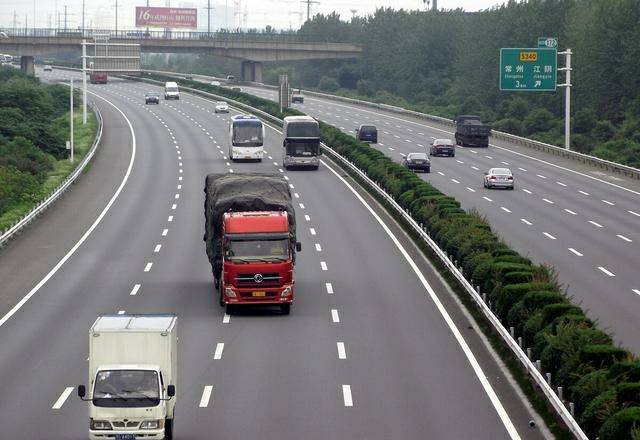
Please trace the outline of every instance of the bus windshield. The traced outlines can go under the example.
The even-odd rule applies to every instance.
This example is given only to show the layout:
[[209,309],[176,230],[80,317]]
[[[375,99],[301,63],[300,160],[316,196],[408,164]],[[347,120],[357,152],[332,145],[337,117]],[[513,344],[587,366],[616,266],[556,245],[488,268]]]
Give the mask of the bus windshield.
[[263,136],[262,123],[259,121],[239,121],[233,123],[232,145],[237,146],[263,146]]
[[287,126],[286,138],[320,138],[320,133],[319,126],[317,122],[290,122]]

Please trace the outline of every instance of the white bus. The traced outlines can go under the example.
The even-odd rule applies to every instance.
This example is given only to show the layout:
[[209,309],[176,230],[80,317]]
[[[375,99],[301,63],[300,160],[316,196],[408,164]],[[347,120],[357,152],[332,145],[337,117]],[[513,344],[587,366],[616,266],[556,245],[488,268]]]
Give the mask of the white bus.
[[320,149],[320,129],[319,124],[316,120],[309,116],[286,116],[284,120],[283,132],[284,136],[283,147],[283,166],[286,170],[290,167],[303,167],[317,170],[320,163],[319,157],[322,153]]
[[265,130],[263,124],[256,116],[250,115],[236,115],[231,118],[229,125],[229,157],[232,161],[239,160],[255,160],[262,161],[264,153],[263,146],[265,134]]

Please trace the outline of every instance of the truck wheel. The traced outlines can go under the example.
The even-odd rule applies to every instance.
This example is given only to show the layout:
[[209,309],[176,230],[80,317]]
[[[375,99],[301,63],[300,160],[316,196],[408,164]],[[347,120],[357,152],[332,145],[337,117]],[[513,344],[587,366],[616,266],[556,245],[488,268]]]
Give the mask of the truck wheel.
[[231,304],[227,304],[226,307],[225,313],[228,315],[232,315],[234,313],[235,309],[235,307]]
[[219,304],[222,308],[223,307],[225,306],[223,294],[223,290],[222,287],[219,287],[220,291],[219,298]]
[[280,307],[281,313],[284,315],[289,315],[290,313],[291,308],[291,304],[281,304]]
[[217,291],[219,289],[220,285],[220,283],[218,279],[214,276],[214,287]]
[[173,419],[166,418],[165,421],[165,440],[173,440]]

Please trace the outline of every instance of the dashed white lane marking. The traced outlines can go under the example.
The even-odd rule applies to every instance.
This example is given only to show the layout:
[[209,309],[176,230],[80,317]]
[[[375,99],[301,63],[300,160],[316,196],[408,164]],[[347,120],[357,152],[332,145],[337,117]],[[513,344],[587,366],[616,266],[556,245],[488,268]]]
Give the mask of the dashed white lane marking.
[[564,211],[572,215],[577,215],[577,213],[573,211],[568,209],[564,209]]
[[521,217],[521,221],[526,224],[530,226],[532,225],[532,223],[526,219],[522,218]]
[[304,217],[306,221],[310,221],[310,217],[309,215],[305,215]]
[[231,173],[235,172],[234,171],[234,170],[230,168],[229,171]]
[[554,202],[548,199],[544,198],[541,200],[545,201],[545,202],[550,204],[554,204]]
[[321,245],[318,243],[316,243],[315,246],[316,251],[321,252],[322,250]]
[[305,208],[303,203],[299,203],[300,208],[303,209]]
[[455,179],[451,179],[451,181],[457,184],[461,183],[459,181]]
[[333,288],[332,283],[326,283],[325,285],[327,293],[329,294],[333,294],[334,292]]
[[615,277],[615,274],[613,273],[601,266],[599,266],[598,269],[602,271],[604,273],[610,277]]
[[563,183],[558,181],[558,182],[555,183],[563,187],[567,187],[567,185]]
[[224,343],[218,343],[215,350],[213,358],[214,360],[218,360],[222,359],[222,356],[224,348]]
[[127,312],[125,310],[121,310],[116,313],[119,315],[123,315]]
[[152,262],[148,262],[145,267],[144,272],[149,272],[153,264]]
[[458,159],[456,159],[456,162],[462,164],[464,164],[464,162]]
[[611,206],[615,206],[615,204],[614,203],[607,200],[603,200],[605,199],[601,200],[602,202]]
[[527,169],[520,167],[518,167],[518,170],[525,172],[527,172]]
[[490,159],[490,160],[494,158],[493,157],[486,155],[485,154],[485,158]]
[[310,228],[310,231],[311,235],[316,235],[316,232],[314,228]]
[[341,359],[346,359],[346,351],[345,346],[343,342],[337,342],[338,358]]
[[522,189],[522,191],[528,194],[532,194],[532,191],[531,191],[527,189]]
[[140,284],[135,284],[131,291],[130,290],[130,295],[133,296],[137,295],[138,291],[140,290],[141,286]]
[[471,166],[471,168],[477,171],[479,170],[479,168],[475,166]]
[[163,229],[162,236],[166,236],[168,233],[168,229]]
[[223,317],[223,324],[226,324],[230,322],[230,314],[229,316],[226,312]]
[[345,407],[353,407],[353,401],[352,397],[351,386],[349,385],[342,385],[343,396],[344,404]]
[[294,197],[297,198],[299,198],[300,197],[298,193],[294,193]]
[[617,237],[627,242],[632,242],[632,240],[628,238],[627,237],[620,234],[617,234]]
[[628,212],[633,215],[639,217],[640,217],[640,214],[636,212],[629,210]]
[[600,224],[594,221],[590,220],[589,223],[599,228],[600,228],[604,227]]
[[171,209],[174,210],[178,207],[177,206],[176,204],[172,204],[172,205]]
[[591,195],[589,193],[582,190],[579,190],[578,192],[586,196],[587,196]]
[[204,408],[208,407],[213,388],[211,385],[208,385],[204,387],[202,396],[199,405],[199,407]]
[[546,232],[543,232],[543,236],[544,235],[550,239],[553,240],[557,240],[555,239],[557,238],[552,235]]
[[334,323],[340,323],[340,321],[339,314],[337,309],[331,309],[332,321]]
[[328,269],[327,270],[327,265],[325,261],[321,261],[321,268],[323,271],[327,271]]
[[574,254],[581,257],[584,255],[575,249],[573,248],[568,248],[568,250],[572,252]]
[[157,244],[154,250],[154,253],[158,253],[160,250],[162,246],[161,244]]
[[65,389],[57,400],[52,407],[52,409],[56,409],[54,410],[60,409],[68,398],[71,393],[74,389],[74,387],[67,387]]
[[466,187],[467,190],[471,192],[476,192],[476,190],[469,187]]
[[638,289],[632,289],[633,292],[639,295],[640,295],[640,290]]
[[508,213],[511,213],[512,211],[505,207],[501,207],[502,210]]
[[538,177],[542,179],[547,179],[547,177],[543,175],[537,174],[537,178]]
[[509,162],[501,161],[501,164],[507,165],[507,166],[511,164],[507,163]]
[[490,198],[485,196],[483,196],[483,199],[487,200],[488,202],[492,202],[494,201]]
[[439,171],[437,173],[442,176],[446,175],[442,172],[440,171]]
[[173,216],[169,216],[167,221],[170,222],[174,221],[173,220]]

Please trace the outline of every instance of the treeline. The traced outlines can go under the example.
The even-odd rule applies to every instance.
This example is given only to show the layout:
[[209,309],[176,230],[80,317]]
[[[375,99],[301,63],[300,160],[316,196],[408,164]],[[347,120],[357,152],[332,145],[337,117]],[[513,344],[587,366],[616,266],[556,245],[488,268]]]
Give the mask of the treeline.
[[42,196],[42,189],[50,173],[54,168],[57,160],[63,159],[68,155],[65,145],[69,128],[67,120],[64,116],[69,106],[69,92],[66,87],[58,85],[43,85],[33,77],[29,77],[13,67],[2,67],[0,71],[0,216],[17,205],[37,202]]
[[[640,2],[635,0],[530,0],[525,2],[510,1],[506,5],[475,13],[454,10],[433,12],[379,9],[371,16],[342,21],[339,15],[317,15],[299,31],[307,39],[331,37],[334,41],[349,41],[362,45],[364,54],[357,60],[317,60],[271,65],[264,71],[265,82],[276,83],[279,73],[289,73],[292,84],[389,103],[447,117],[462,113],[478,113],[496,129],[564,146],[564,90],[553,93],[500,92],[498,88],[499,49],[503,47],[536,47],[537,37],[558,37],[560,49],[571,48],[573,52],[572,99],[572,149],[640,167],[640,28]],[[564,66],[564,56],[558,56],[558,66]],[[564,81],[564,73],[558,73],[559,84]]]

